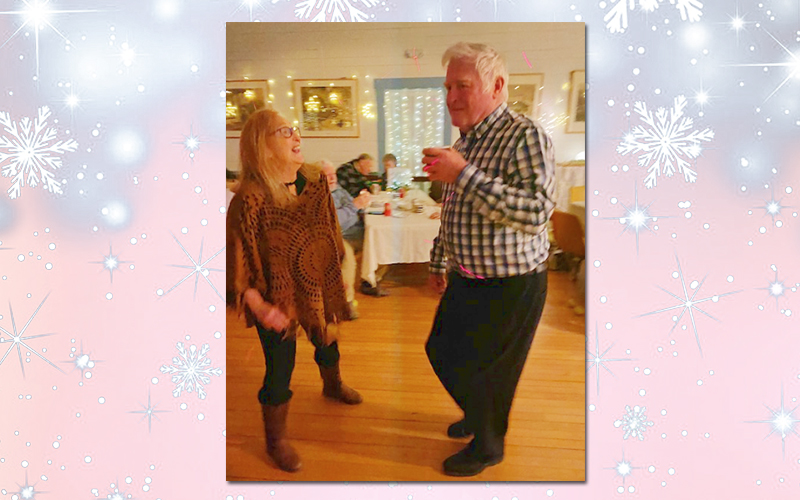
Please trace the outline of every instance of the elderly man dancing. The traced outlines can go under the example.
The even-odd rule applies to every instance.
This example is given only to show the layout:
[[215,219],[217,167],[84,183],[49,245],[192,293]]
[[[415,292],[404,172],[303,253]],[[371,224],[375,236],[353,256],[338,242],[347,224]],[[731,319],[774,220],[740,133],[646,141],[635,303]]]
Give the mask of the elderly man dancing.
[[464,418],[447,428],[449,437],[475,436],[469,445],[443,462],[444,473],[453,476],[472,476],[502,461],[509,416],[514,394],[544,307],[547,287],[546,264],[549,248],[546,224],[554,209],[554,155],[551,141],[539,124],[510,110],[506,105],[508,74],[502,57],[487,45],[460,42],[446,50],[442,60],[446,73],[447,104],[453,124],[462,133],[453,148],[425,148],[423,162],[430,179],[444,182],[441,228],[431,253],[430,284],[439,293],[443,293],[425,348],[436,375],[464,413]]

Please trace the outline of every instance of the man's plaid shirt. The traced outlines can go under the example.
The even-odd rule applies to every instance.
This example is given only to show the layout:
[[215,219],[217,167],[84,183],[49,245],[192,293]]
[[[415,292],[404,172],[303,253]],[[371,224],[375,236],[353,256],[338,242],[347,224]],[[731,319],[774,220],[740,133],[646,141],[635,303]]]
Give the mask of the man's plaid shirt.
[[554,209],[555,161],[551,140],[537,123],[511,110],[503,103],[480,123],[456,141],[454,148],[469,162],[454,183],[444,183],[440,233],[432,245],[430,270],[434,273],[443,273],[447,270],[455,271],[467,278],[485,278],[508,277],[546,269],[549,246],[547,223]]
[[363,189],[369,189],[369,183],[366,177],[358,171],[355,165],[358,160],[353,160],[343,164],[338,168],[336,173],[339,186],[349,193],[353,198],[357,198]]

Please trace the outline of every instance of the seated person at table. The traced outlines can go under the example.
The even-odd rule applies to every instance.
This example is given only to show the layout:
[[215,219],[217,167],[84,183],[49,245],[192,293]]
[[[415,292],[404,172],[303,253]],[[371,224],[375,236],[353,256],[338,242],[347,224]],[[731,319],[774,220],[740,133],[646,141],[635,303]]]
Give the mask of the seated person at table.
[[[363,211],[370,204],[370,194],[362,193],[354,199],[337,182],[337,173],[332,163],[323,159],[320,163],[323,172],[327,178],[345,245],[345,256],[341,266],[344,278],[346,296],[350,309],[351,319],[356,319],[358,315],[354,300],[354,286],[356,281],[357,269],[361,267],[354,253],[360,253],[363,247],[364,225],[362,217]],[[363,294],[378,297],[387,296],[387,292],[378,286],[373,287],[369,282],[361,280],[360,290]],[[380,281],[386,273],[388,266],[380,265],[376,271],[376,281]]]
[[393,169],[397,167],[397,158],[392,154],[385,154],[382,159],[382,163],[384,167],[384,173],[382,174],[381,185],[382,188],[385,192],[387,190],[394,178],[395,171]]
[[349,193],[351,197],[356,198],[364,190],[369,191],[370,182],[367,176],[371,173],[374,167],[374,160],[369,154],[364,153],[357,158],[341,165],[336,172],[336,174],[339,186]]

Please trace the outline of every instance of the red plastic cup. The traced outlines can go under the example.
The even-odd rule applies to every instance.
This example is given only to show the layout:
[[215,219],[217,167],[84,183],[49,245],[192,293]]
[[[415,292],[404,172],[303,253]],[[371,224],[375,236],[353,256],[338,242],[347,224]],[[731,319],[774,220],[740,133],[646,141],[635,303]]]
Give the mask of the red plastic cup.
[[387,216],[391,216],[391,205],[388,201],[386,204],[385,202],[384,215]]

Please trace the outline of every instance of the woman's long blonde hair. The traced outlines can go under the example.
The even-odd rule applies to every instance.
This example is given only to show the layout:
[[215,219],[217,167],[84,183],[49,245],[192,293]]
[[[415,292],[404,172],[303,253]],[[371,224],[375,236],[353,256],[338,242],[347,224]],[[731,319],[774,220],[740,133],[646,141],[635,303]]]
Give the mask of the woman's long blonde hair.
[[[240,140],[241,184],[243,188],[250,183],[263,187],[276,205],[284,207],[296,201],[297,197],[289,191],[278,177],[280,169],[272,149],[279,139],[275,134],[279,123],[280,114],[276,111],[268,109],[261,109],[250,115],[243,128]],[[310,182],[316,181],[319,177],[320,173],[319,167],[304,163],[298,171]]]

